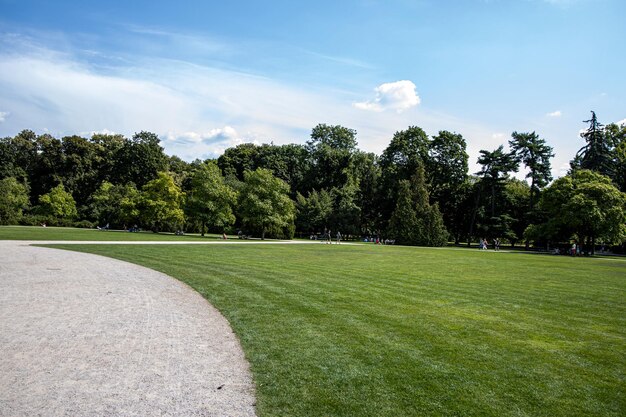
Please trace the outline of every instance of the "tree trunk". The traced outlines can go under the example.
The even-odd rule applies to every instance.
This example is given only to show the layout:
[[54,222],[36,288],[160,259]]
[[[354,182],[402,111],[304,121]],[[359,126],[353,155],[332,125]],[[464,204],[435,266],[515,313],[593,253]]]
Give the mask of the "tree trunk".
[[265,238],[265,228],[263,228],[262,231],[262,235],[261,239],[264,240]]

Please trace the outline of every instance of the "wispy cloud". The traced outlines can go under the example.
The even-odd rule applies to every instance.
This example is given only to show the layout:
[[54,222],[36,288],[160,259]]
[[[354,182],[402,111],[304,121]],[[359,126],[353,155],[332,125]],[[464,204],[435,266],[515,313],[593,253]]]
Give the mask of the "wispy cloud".
[[562,112],[559,110],[555,110],[557,111],[547,113],[546,116],[548,117],[557,118],[555,117],[560,117],[562,116]]
[[3,122],[7,119],[5,118],[11,113],[7,112],[0,112],[0,122]]
[[[227,148],[244,142],[263,143],[303,143],[317,123],[340,124],[357,130],[359,147],[366,151],[380,153],[387,147],[394,132],[416,124],[431,135],[443,129],[462,133],[468,144],[468,152],[473,164],[480,149],[493,149],[505,140],[504,136],[492,137],[493,132],[507,131],[508,127],[487,125],[418,106],[421,101],[413,82],[406,80],[382,84],[375,89],[375,97],[368,101],[354,104],[354,91],[331,89],[291,82],[268,76],[253,75],[242,71],[213,67],[184,60],[124,55],[128,59],[109,66],[94,65],[70,49],[59,51],[30,40],[11,43],[11,48],[0,48],[0,107],[4,121],[0,125],[0,135],[14,135],[24,128],[60,136],[82,132],[114,132],[129,136],[138,131],[148,130],[159,134],[166,152],[188,160],[218,157]],[[363,109],[374,111],[364,116]]]
[[369,110],[379,112],[390,109],[399,112],[403,111],[420,104],[421,100],[416,91],[416,87],[414,83],[408,80],[403,80],[394,82],[382,84],[375,89],[376,95],[374,99],[367,101],[353,103],[354,107],[363,110]]
[[348,66],[364,69],[372,69],[374,68],[371,64],[355,59],[347,57],[340,57],[323,54],[312,51],[306,50],[305,53],[309,55],[333,62]]

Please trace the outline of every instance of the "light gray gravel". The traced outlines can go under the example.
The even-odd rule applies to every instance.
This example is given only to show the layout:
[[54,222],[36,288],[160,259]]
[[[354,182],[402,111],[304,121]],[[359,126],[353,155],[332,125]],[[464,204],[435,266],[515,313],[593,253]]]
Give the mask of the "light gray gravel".
[[240,345],[224,317],[191,288],[168,276],[143,267],[99,256],[28,246],[23,242],[1,241],[0,246],[0,416],[254,416],[254,385]]

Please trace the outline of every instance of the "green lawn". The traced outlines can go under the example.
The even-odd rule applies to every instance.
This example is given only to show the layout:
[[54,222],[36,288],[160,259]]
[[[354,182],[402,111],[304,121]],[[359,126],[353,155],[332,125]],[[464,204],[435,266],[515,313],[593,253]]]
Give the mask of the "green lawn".
[[590,259],[471,250],[413,248],[367,245],[318,245],[102,246],[61,246],[139,263],[179,278],[200,292],[227,317],[239,337],[250,362],[257,388],[259,416],[349,416],[623,416],[626,412],[626,262],[622,260]]
[[155,233],[148,231],[137,232],[131,233],[126,231],[116,230],[110,230],[106,231],[94,229],[68,228],[62,227],[45,227],[19,226],[0,226],[0,240],[6,239],[13,240],[66,240],[89,241],[178,241],[206,239],[217,240],[220,236],[211,234],[202,237],[198,234],[192,234],[181,236],[177,236],[172,233]]

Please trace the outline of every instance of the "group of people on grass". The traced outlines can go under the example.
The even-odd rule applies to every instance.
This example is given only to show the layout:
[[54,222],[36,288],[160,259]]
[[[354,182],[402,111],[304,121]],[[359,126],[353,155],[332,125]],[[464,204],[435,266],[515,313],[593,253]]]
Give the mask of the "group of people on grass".
[[[487,239],[485,238],[480,238],[479,243],[479,249],[482,250],[487,250],[489,247],[489,243]],[[500,239],[496,237],[493,241],[493,247],[495,251],[499,251],[500,247]]]

